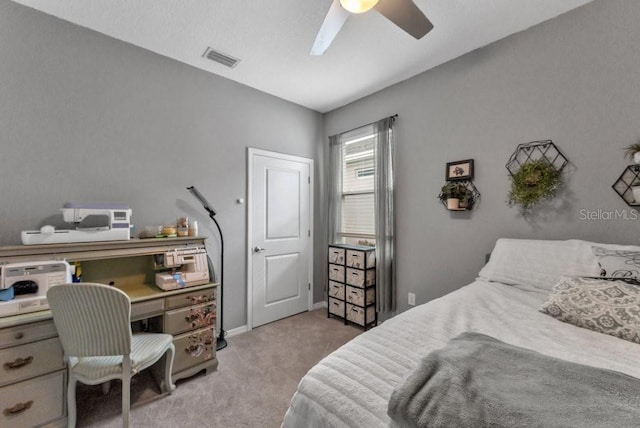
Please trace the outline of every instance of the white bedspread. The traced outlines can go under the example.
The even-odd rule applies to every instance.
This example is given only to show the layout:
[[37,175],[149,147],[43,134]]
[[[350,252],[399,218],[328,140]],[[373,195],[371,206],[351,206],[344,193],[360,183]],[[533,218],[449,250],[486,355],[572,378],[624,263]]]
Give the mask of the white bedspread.
[[285,416],[283,427],[385,427],[391,424],[386,412],[389,397],[404,375],[417,366],[419,360],[433,350],[445,346],[448,340],[465,331],[472,331],[487,334],[507,343],[535,350],[542,353],[574,362],[615,370],[640,378],[640,345],[566,324],[537,311],[549,292],[522,286],[509,286],[493,282],[477,281],[448,295],[405,312],[357,337],[337,350],[314,366],[301,381]]

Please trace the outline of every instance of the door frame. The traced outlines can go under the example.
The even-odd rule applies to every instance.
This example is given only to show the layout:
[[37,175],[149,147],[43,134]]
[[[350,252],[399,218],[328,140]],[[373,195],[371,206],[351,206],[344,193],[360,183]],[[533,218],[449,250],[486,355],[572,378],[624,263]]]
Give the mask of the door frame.
[[310,284],[308,300],[308,310],[313,310],[313,295],[314,287],[313,276],[314,260],[313,256],[314,238],[314,163],[313,159],[276,152],[248,147],[247,154],[247,236],[246,247],[247,269],[246,273],[247,291],[247,331],[252,331],[253,311],[253,262],[252,253],[253,231],[252,196],[253,197],[252,181],[253,177],[253,155],[260,155],[277,159],[305,163],[309,164],[309,226],[310,230],[309,255],[309,262],[308,283]]

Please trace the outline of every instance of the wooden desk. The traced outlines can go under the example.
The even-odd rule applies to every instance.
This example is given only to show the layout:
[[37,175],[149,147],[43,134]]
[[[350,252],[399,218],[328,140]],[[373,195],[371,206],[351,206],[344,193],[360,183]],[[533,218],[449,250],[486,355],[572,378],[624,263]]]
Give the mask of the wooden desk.
[[[155,286],[156,255],[179,247],[204,245],[204,238],[190,237],[85,243],[0,247],[0,265],[25,261],[62,260],[82,263],[83,281],[111,284],[128,294],[132,303],[132,331],[166,332],[173,335],[176,349],[173,370],[173,381],[193,375],[203,370],[207,372],[217,369],[216,346],[216,283],[212,283],[170,291],[164,291]],[[0,418],[0,426],[25,427],[39,426],[56,427],[66,426],[66,371],[63,359],[63,352],[49,310],[0,317]]]

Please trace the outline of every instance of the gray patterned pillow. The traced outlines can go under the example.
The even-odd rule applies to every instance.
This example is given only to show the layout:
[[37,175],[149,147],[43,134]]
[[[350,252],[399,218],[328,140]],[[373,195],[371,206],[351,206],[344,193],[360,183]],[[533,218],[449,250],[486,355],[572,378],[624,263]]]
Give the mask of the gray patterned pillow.
[[563,277],[553,288],[546,301],[539,310],[559,320],[584,328],[618,337],[622,339],[640,344],[640,287],[620,281],[610,281],[592,278],[572,277]]

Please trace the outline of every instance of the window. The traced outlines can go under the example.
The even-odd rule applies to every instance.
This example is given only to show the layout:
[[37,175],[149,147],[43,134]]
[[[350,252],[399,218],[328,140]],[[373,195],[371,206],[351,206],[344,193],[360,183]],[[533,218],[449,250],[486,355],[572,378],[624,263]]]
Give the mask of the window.
[[345,134],[342,137],[343,162],[342,167],[342,228],[338,233],[344,243],[353,244],[374,244],[375,239],[374,192],[374,181],[375,177],[374,164],[375,135],[372,126],[367,126]]

